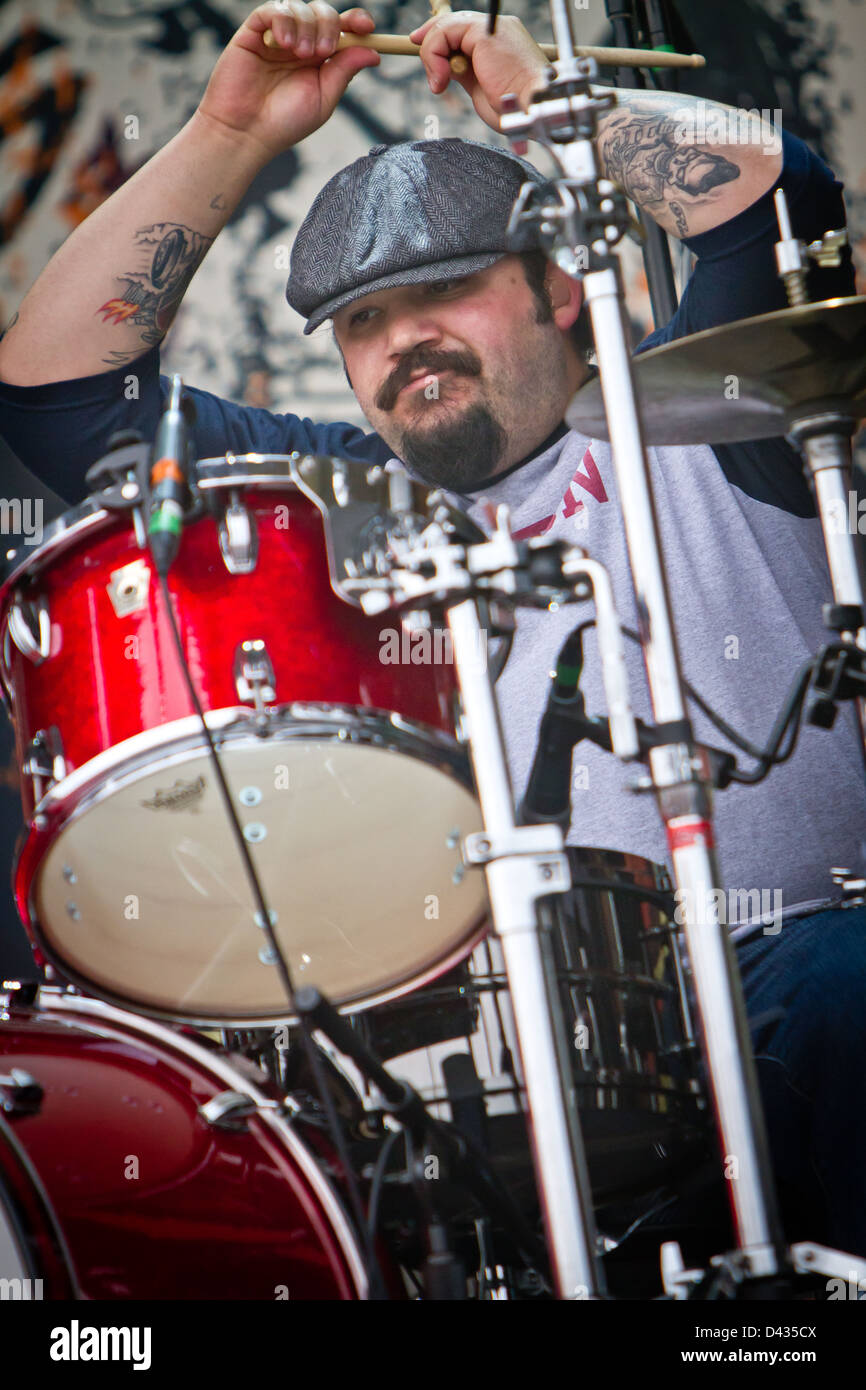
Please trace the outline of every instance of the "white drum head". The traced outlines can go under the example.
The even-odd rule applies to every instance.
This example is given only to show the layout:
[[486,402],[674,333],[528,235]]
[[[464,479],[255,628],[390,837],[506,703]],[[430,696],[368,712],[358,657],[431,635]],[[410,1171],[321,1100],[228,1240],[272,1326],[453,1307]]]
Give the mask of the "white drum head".
[[[316,735],[257,737],[247,730],[223,742],[221,760],[295,986],[314,984],[340,1005],[369,1003],[401,993],[465,955],[479,936],[486,900],[482,872],[463,869],[459,841],[481,825],[476,799],[432,749],[427,759],[389,747]],[[199,740],[193,748],[156,750],[145,767],[120,768],[76,807],[49,847],[36,873],[32,904],[44,938],[59,964],[97,993],[145,1011],[197,1021],[247,1023],[287,1016],[287,1002],[256,915],[252,894],[207,753]]]

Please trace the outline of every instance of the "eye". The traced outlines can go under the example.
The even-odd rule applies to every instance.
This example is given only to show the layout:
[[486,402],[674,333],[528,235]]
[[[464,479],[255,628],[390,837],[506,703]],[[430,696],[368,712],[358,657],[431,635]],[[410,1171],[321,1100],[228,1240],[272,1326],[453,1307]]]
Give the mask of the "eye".
[[368,308],[359,310],[350,315],[349,322],[349,327],[362,326],[369,321],[368,316],[376,311]]
[[468,277],[460,277],[430,282],[427,287],[429,294],[440,296],[458,288],[465,284]]

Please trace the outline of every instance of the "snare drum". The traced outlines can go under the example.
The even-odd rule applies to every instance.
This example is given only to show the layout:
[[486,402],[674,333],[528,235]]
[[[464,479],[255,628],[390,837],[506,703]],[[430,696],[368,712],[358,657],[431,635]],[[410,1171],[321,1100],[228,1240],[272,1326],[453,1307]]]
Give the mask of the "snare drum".
[[[392,997],[423,984],[464,957],[480,937],[485,901],[483,874],[463,872],[459,842],[481,824],[466,753],[456,739],[456,676],[447,658],[417,664],[417,643],[405,662],[398,618],[372,618],[338,598],[331,585],[321,513],[294,480],[295,458],[254,455],[198,463],[199,514],[188,522],[168,580],[188,662],[296,985],[313,983],[346,1009]],[[66,978],[88,992],[157,1017],[217,1025],[264,1026],[288,1010],[182,676],[152,562],[127,513],[108,512],[93,498],[46,529],[41,545],[8,556],[0,600],[0,667],[16,731],[28,830],[16,871],[18,908],[35,944]],[[317,460],[333,469],[333,495],[361,494],[372,470],[338,460]]]
[[[5,1123],[0,1124],[0,1277],[17,1281],[15,1296],[48,1299],[353,1300],[366,1297],[368,1278],[357,1237],[325,1168],[334,1158],[326,1136],[301,1121],[288,1122],[275,1106],[280,1094],[245,1059],[226,1056],[205,1038],[47,987],[32,1006],[0,1010],[0,1069],[4,1074]],[[394,1297],[403,1288],[380,1254]]]
[[[670,1180],[705,1151],[707,1131],[706,1108],[667,871],[639,857],[614,851],[568,848],[572,890],[549,900],[551,941],[594,1197],[600,1202],[638,1194]],[[528,1205],[535,1201],[519,1052],[500,944],[490,937],[452,974],[402,1000],[358,1016],[352,1023],[382,1057],[391,1059],[388,1070],[411,1081],[437,1115],[461,1125],[485,1150],[514,1193]]]

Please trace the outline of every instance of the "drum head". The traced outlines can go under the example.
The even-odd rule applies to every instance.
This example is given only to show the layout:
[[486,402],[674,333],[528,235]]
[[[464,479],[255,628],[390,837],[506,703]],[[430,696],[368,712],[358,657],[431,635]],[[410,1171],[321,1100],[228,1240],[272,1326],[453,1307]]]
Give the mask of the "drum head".
[[[247,731],[224,734],[221,758],[294,984],[314,984],[340,1005],[360,1004],[407,991],[467,953],[479,936],[485,902],[483,875],[463,870],[459,846],[462,836],[478,827],[479,810],[472,794],[446,766],[431,760],[429,738],[400,747],[357,743],[336,734],[324,739],[287,724],[272,738],[262,739]],[[35,878],[34,908],[47,948],[71,977],[86,982],[90,990],[164,1016],[211,1022],[262,1020],[287,1016],[287,1003],[254,907],[245,871],[206,750],[199,744],[172,759],[164,755],[131,772],[104,779],[53,839]]]

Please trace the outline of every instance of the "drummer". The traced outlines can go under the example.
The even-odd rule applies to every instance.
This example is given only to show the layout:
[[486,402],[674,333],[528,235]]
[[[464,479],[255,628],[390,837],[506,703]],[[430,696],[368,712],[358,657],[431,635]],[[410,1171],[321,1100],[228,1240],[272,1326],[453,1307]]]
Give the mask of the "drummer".
[[[520,184],[541,177],[527,162],[478,141],[438,140],[375,148],[336,175],[317,197],[295,237],[286,297],[310,331],[330,320],[349,382],[373,432],[253,409],[194,390],[196,454],[304,451],[406,465],[414,475],[447,488],[486,527],[494,504],[508,504],[517,536],[543,534],[579,542],[608,567],[624,624],[638,628],[609,447],[567,428],[564,411],[589,372],[590,333],[580,285],[531,250],[508,251],[504,230]],[[260,169],[326,123],[355,73],[380,61],[366,48],[334,49],[339,30],[366,35],[374,26],[367,11],[293,2],[254,9],[222,53],[198,108],[181,131],[67,239],[26,296],[0,344],[0,430],[24,463],[71,502],[84,496],[84,474],[116,429],[133,426],[151,439],[168,383],[159,377],[159,347],[192,276]],[[832,731],[804,727],[794,756],[757,786],[733,786],[716,798],[716,824],[729,925],[737,940],[789,1238],[806,1237],[866,1256],[866,1021],[866,909],[839,907],[831,866],[864,873],[865,788],[853,712],[842,710]],[[765,740],[795,670],[819,648],[828,586],[820,527],[796,458],[782,438],[747,444],[652,449],[650,459],[671,596],[687,678],[719,716],[756,745]],[[801,141],[723,108],[668,93],[618,91],[618,108],[601,119],[599,149],[606,173],[697,258],[674,319],[645,340],[643,348],[785,305],[774,267],[774,187],[785,188],[795,235],[808,242],[845,222],[840,183]],[[458,81],[493,130],[506,91],[524,104],[542,81],[548,62],[518,20],[504,17],[489,37],[486,16],[463,12],[431,20],[414,34],[433,94]],[[603,846],[666,861],[665,835],[652,799],[632,795],[623,768],[600,749],[575,750],[570,843]],[[514,649],[498,688],[515,791],[526,785],[551,664],[578,610],[520,614]],[[810,272],[813,299],[854,292],[848,253],[840,268]],[[589,640],[582,686],[590,713],[605,711],[597,650]],[[650,720],[638,650],[628,656],[638,714]],[[694,712],[697,738],[731,747],[701,713]],[[472,61],[465,76],[453,77],[447,55],[459,49]],[[731,361],[725,400],[736,413],[738,362]],[[713,145],[722,128],[747,136]]]

